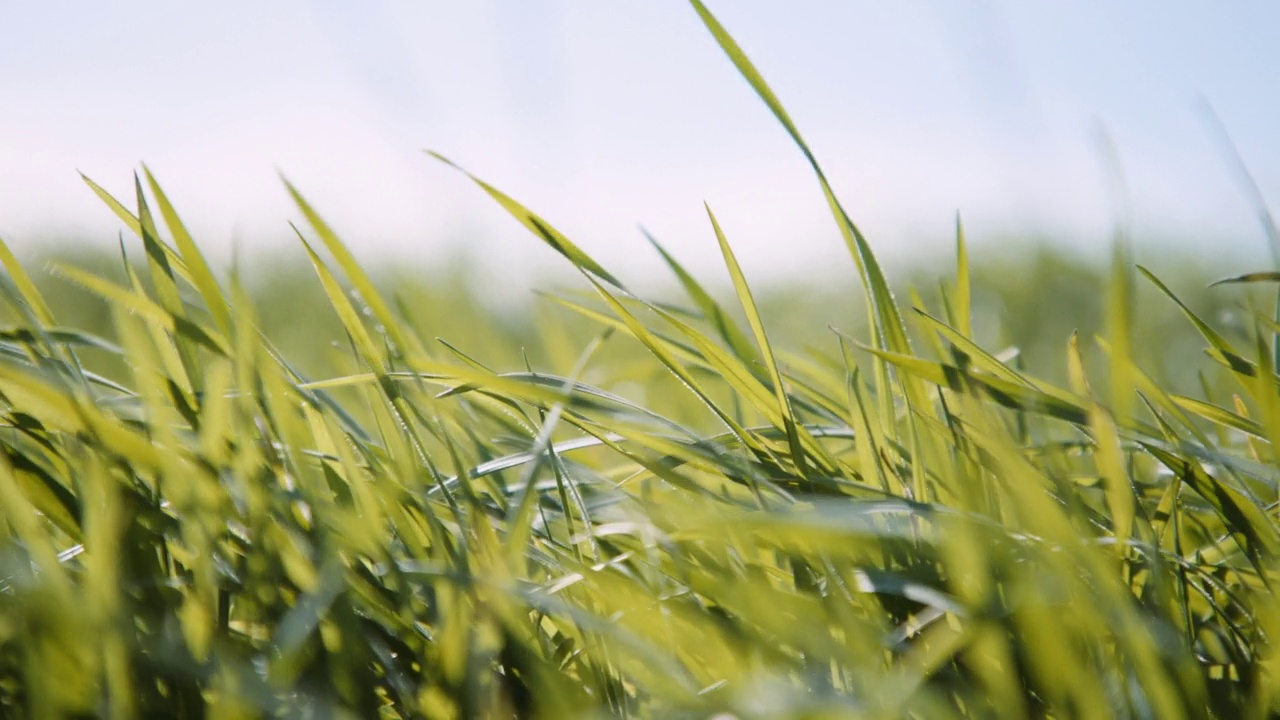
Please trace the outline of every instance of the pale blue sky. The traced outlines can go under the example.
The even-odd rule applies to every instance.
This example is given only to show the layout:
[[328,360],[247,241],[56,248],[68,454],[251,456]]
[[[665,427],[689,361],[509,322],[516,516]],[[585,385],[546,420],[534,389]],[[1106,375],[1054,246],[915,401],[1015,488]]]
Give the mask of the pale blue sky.
[[[532,206],[609,266],[657,267],[634,226],[642,222],[684,259],[706,269],[718,261],[701,202],[711,202],[749,272],[762,277],[844,260],[842,245],[799,153],[728,63],[687,4],[678,0],[244,1],[205,4],[118,0],[104,3],[4,3],[0,16],[0,235],[22,246],[71,232],[103,247],[113,242],[118,226],[75,175],[78,168],[121,195],[130,192],[130,172],[143,160],[156,172],[206,247],[224,257],[234,237],[244,247],[290,241],[285,221],[296,217],[274,173],[283,169],[364,256],[422,261],[462,242],[504,270],[556,266],[557,260],[460,176],[419,152],[437,149]],[[1139,238],[1179,237],[1202,245],[1225,240],[1262,261],[1265,242],[1197,103],[1203,95],[1218,111],[1269,198],[1280,199],[1280,53],[1271,35],[1280,24],[1280,2],[974,0],[822,1],[713,0],[708,3],[755,61],[805,133],[852,213],[885,257],[917,257],[948,246],[957,209],[978,243],[1010,234],[1054,233],[1084,249],[1101,247],[1116,215],[1094,135],[1104,126],[1120,152]]]

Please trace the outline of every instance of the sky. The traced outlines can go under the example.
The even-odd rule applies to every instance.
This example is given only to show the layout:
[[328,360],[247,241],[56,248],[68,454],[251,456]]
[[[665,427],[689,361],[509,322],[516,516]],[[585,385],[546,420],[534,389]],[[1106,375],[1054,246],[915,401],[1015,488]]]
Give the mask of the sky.
[[[535,210],[617,274],[642,278],[661,267],[637,228],[642,225],[689,265],[707,274],[722,266],[703,203],[714,209],[749,276],[780,280],[852,265],[805,160],[715,44],[689,5],[679,0],[402,0],[175,3],[156,0],[115,0],[109,3],[0,3],[0,238],[28,252],[56,239],[97,247],[113,247],[122,228],[79,179],[81,171],[124,199],[142,162],[153,171],[212,257],[296,246],[287,222],[299,219],[279,178],[286,175],[364,259],[410,268],[466,253],[492,274],[516,282],[564,264],[459,173],[425,154],[440,152]],[[1219,118],[1266,198],[1280,201],[1280,51],[1271,36],[1280,23],[1280,2],[969,0],[708,0],[708,5],[754,61],[809,141],[847,207],[878,252],[892,262],[946,257],[959,213],[978,251],[995,252],[1020,239],[1048,237],[1085,254],[1104,248],[1120,223],[1151,253],[1175,245],[1205,254],[1231,252],[1260,263],[1267,259],[1262,229],[1211,115]]]

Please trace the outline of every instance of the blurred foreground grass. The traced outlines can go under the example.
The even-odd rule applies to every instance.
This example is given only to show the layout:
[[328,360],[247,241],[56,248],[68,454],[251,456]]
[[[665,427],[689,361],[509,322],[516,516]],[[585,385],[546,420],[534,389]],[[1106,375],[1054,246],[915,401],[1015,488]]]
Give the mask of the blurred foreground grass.
[[476,178],[481,189],[583,273],[582,288],[505,317],[490,313],[475,285],[375,282],[296,191],[311,280],[289,267],[258,288],[212,273],[156,181],[145,172],[130,207],[99,193],[143,242],[137,263],[87,269],[55,263],[56,281],[30,274],[5,249],[0,383],[0,709],[14,717],[969,717],[1267,717],[1280,711],[1276,660],[1280,409],[1270,305],[1237,284],[1206,290],[1202,278],[1140,277],[1122,244],[1103,274],[1058,258],[1005,267],[974,263],[957,237],[956,270],[939,290],[894,296],[869,247],[838,202],[799,133],[748,60],[697,0],[705,25],[810,160],[866,291],[859,296],[783,292],[757,303],[712,215],[708,221],[734,283],[715,295],[673,263],[680,297],[642,299],[533,212]]

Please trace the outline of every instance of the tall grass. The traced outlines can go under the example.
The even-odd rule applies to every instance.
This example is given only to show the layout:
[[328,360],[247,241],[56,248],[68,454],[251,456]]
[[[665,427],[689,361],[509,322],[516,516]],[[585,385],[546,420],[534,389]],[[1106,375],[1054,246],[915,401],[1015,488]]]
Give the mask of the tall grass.
[[[865,290],[866,336],[832,333],[827,352],[792,353],[776,344],[711,208],[707,228],[722,250],[739,307],[728,308],[664,252],[688,303],[649,302],[516,199],[476,177],[472,181],[579,270],[595,297],[557,300],[599,330],[577,347],[549,323],[542,366],[515,355],[497,366],[420,334],[411,316],[434,311],[387,298],[298,190],[289,186],[305,224],[297,232],[340,330],[339,373],[310,378],[264,336],[240,280],[214,274],[158,183],[144,171],[130,207],[90,184],[143,244],[141,272],[128,262],[121,282],[63,264],[54,273],[108,301],[113,340],[61,326],[37,284],[5,248],[0,293],[20,320],[0,335],[0,704],[18,717],[795,717],[1266,717],[1280,708],[1276,693],[1277,465],[1280,407],[1269,340],[1280,328],[1265,312],[1252,315],[1254,343],[1242,346],[1184,307],[1232,393],[1173,394],[1135,364],[1135,282],[1168,292],[1154,275],[1138,278],[1120,253],[1108,288],[1103,337],[1062,337],[1066,381],[1052,384],[974,342],[973,287],[963,233],[956,234],[957,274],[933,304],[897,302],[868,242],[849,218],[782,104],[711,13],[692,3],[713,36],[809,160]],[[662,403],[635,403],[625,387],[662,388]],[[1101,372],[1084,361],[1091,348],[1102,348]],[[94,371],[113,362],[124,377]]]

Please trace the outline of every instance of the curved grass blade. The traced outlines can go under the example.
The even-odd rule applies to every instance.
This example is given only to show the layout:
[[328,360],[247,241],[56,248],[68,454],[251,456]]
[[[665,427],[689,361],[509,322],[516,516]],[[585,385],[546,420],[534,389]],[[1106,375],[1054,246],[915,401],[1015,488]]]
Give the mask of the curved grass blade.
[[35,284],[15,257],[6,243],[0,238],[0,260],[12,281],[17,288],[21,298],[35,319],[43,326],[47,327],[55,324],[53,315]]
[[1044,389],[1039,383],[1019,373],[972,341],[964,331],[950,326],[919,308],[914,308],[915,312],[924,322],[928,328],[941,335],[953,345],[952,355],[959,365],[959,359],[954,357],[957,351],[963,355],[963,360],[972,364],[974,368],[1007,381],[1021,384],[1038,389]]
[[210,350],[221,355],[227,355],[226,339],[215,331],[207,330],[185,318],[175,316],[143,294],[122,287],[93,274],[72,266],[57,264],[52,267],[53,274],[66,278],[99,296],[159,325],[170,333],[187,337]]
[[192,283],[203,299],[206,307],[223,335],[229,336],[231,320],[225,298],[212,271],[168,198],[148,168],[144,164],[143,171],[150,189],[162,216],[191,276]]
[[1192,398],[1184,396],[1175,395],[1170,397],[1176,405],[1216,424],[1234,429],[1257,438],[1266,439],[1267,434],[1262,425],[1255,421],[1218,406]]
[[466,175],[528,229],[579,268],[585,270],[619,288],[624,287],[618,280],[561,233],[540,217],[506,194],[479,178],[442,155],[428,150],[429,155]]
[[[139,218],[127,209],[124,205],[91,179],[81,173],[81,178],[90,188],[113,212],[135,236],[141,238],[143,233],[142,225]],[[166,256],[172,270],[186,281],[194,286],[194,280],[181,257],[168,246],[161,243],[159,248]]]
[[40,464],[7,443],[0,445],[10,469],[11,475],[19,490],[35,510],[42,514],[75,542],[82,542],[83,536],[79,519],[81,515],[80,503],[76,495],[61,483]]
[[599,283],[588,276],[588,280],[592,283],[613,312],[623,320],[629,332],[647,348],[729,428],[739,440],[759,458],[775,465],[777,461],[767,449],[753,437],[727,412],[718,405],[684,367],[676,359],[660,340],[656,337],[608,291]]
[[972,299],[971,276],[969,258],[963,227],[959,214],[956,216],[956,251],[957,261],[956,284],[953,296],[953,302],[955,315],[954,323],[960,334],[966,337],[972,337]]
[[[731,354],[692,327],[684,323],[660,308],[652,307],[655,311],[690,340],[701,354],[698,359],[726,382],[733,389],[735,396],[743,398],[772,424],[782,430],[787,438],[790,452],[807,451],[820,463],[822,472],[831,472],[838,464],[814,439],[807,434],[796,420],[789,394],[784,402],[778,401],[776,381],[773,394],[767,386]],[[804,476],[802,456],[793,456],[800,474]]]
[[1080,403],[1034,388],[991,377],[979,377],[947,364],[866,348],[870,352],[902,370],[940,386],[959,393],[965,392],[966,387],[974,387],[1001,405],[1011,409],[1037,411],[1074,424],[1083,425],[1088,422],[1088,410]]
[[1201,334],[1212,346],[1212,350],[1218,354],[1232,370],[1239,374],[1251,376],[1256,372],[1253,363],[1243,357],[1233,348],[1229,342],[1204,321],[1178,298],[1171,290],[1150,271],[1139,264],[1136,269],[1156,286],[1159,291],[1175,303]]
[[147,203],[139,177],[135,174],[134,179],[135,191],[138,207],[138,215],[140,234],[148,261],[148,267],[151,280],[160,304],[164,309],[175,317],[183,317],[185,314],[181,297],[169,259],[173,251],[161,242]]
[[753,346],[737,324],[711,296],[705,289],[658,241],[642,228],[641,231],[675,275],[688,295],[725,342],[748,368],[762,362],[759,352]]
[[1261,271],[1259,272],[1248,273],[1218,280],[1210,283],[1208,287],[1213,287],[1230,284],[1242,284],[1270,282],[1280,282],[1280,271]]
[[1191,462],[1152,444],[1143,443],[1144,449],[1181,478],[1182,482],[1191,488],[1213,507],[1234,539],[1264,579],[1270,571],[1270,563],[1280,550],[1280,537],[1273,523],[1262,510],[1241,492],[1213,478],[1196,462]]
[[740,73],[778,120],[804,155],[818,179],[831,211],[863,277],[869,309],[873,312],[873,327],[877,328],[878,346],[897,353],[910,353],[910,347],[903,322],[878,262],[866,240],[837,199],[817,160],[778,98],[740,47],[700,0],[690,0],[699,17]]
[[369,307],[380,325],[380,329],[386,333],[399,350],[425,356],[425,350],[411,333],[401,332],[401,325],[392,313],[371,279],[339,237],[286,178],[282,178],[290,195],[311,227],[319,237],[350,281],[363,302]]
[[791,455],[801,477],[806,475],[805,455],[799,437],[795,415],[780,372],[756,305],[741,269],[720,225],[707,204],[706,209],[741,305],[747,317],[773,386],[775,395],[787,435]]
[[331,305],[339,317],[343,326],[367,364],[373,369],[380,379],[387,369],[386,359],[381,352],[362,321],[358,312],[342,290],[337,280],[298,230],[293,228],[308,255]]

